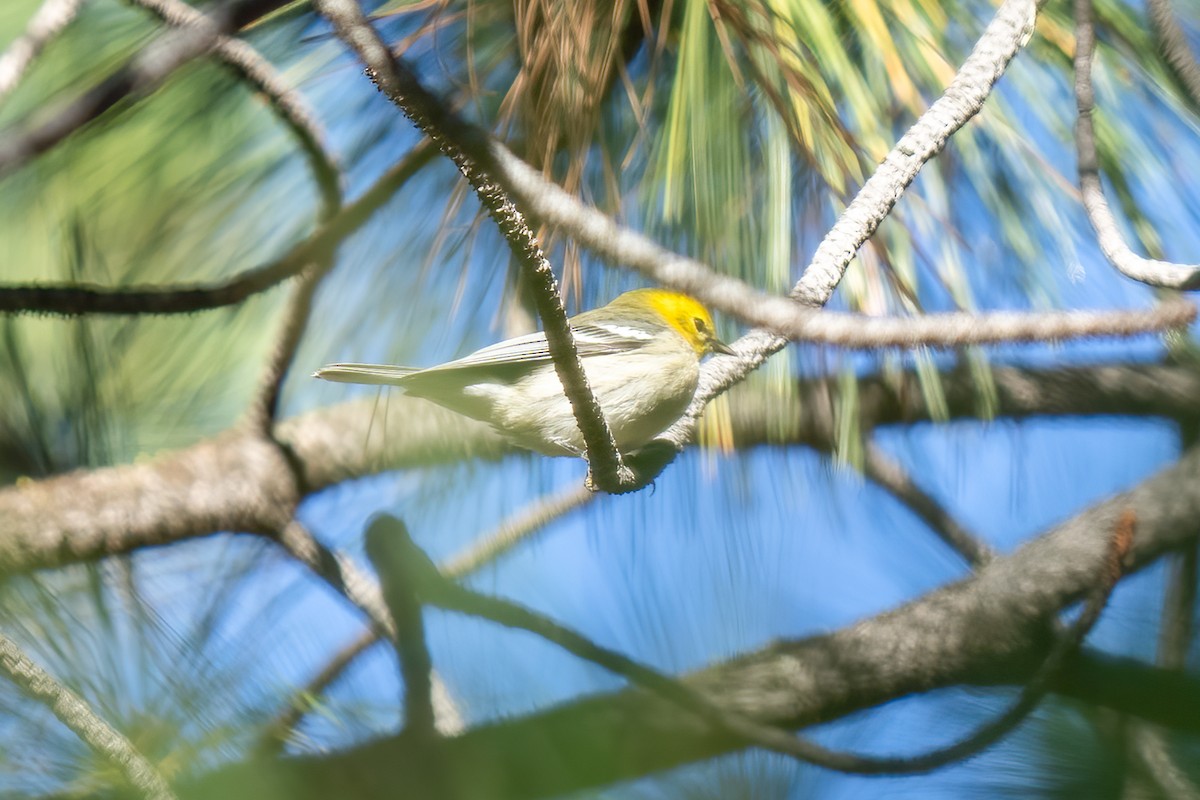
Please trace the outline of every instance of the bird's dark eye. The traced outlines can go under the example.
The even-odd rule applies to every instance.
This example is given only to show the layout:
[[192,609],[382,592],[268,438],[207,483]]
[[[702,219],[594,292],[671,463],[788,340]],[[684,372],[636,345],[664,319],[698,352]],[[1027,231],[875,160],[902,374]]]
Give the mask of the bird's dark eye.
[[706,332],[708,327],[706,323],[703,319],[697,317],[693,319],[697,331],[702,333]]

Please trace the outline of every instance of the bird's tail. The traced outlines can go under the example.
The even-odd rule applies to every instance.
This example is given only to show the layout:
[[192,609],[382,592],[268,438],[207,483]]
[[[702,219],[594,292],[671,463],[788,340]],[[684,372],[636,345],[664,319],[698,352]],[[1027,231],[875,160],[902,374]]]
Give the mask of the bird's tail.
[[334,382],[377,385],[403,385],[403,379],[419,371],[413,368],[379,364],[341,363],[325,366],[313,373],[313,377]]

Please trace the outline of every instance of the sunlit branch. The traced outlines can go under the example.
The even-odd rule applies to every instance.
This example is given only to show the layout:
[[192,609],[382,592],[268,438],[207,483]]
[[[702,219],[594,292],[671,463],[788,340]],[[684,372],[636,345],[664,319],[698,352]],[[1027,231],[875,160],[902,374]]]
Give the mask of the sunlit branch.
[[282,5],[287,0],[232,0],[205,17],[205,21],[185,28],[166,31],[114,73],[75,99],[59,105],[33,123],[11,127],[0,133],[0,177],[12,172],[53,147],[127,98],[139,99],[155,91],[180,68],[210,50],[221,35],[231,33],[248,17],[261,15]]
[[[488,145],[507,186],[528,205],[534,215],[569,232],[575,240],[613,262],[637,269],[656,281],[696,296],[711,307],[791,341],[828,344],[860,349],[938,347],[1044,341],[1101,336],[1125,336],[1162,331],[1188,324],[1194,315],[1189,306],[1173,304],[1164,309],[1149,311],[994,312],[932,314],[909,318],[878,318],[857,314],[817,311],[794,300],[762,292],[731,276],[722,275],[704,263],[675,254],[638,233],[617,224],[611,217],[585,204],[545,178],[494,140]],[[766,358],[759,351],[763,338],[748,337],[734,347],[748,358]],[[737,363],[729,359],[718,363]]]
[[235,305],[294,276],[307,266],[331,255],[338,245],[357,230],[417,172],[428,163],[434,151],[425,141],[410,151],[357,200],[349,204],[309,237],[279,258],[224,281],[211,284],[138,288],[113,288],[72,284],[60,286],[44,285],[0,286],[0,313],[44,313],[67,316],[90,314],[108,314],[149,315],[186,313]]
[[[307,157],[322,198],[322,222],[328,221],[340,208],[343,181],[340,168],[326,146],[324,132],[315,115],[299,92],[285,82],[274,66],[246,41],[220,34],[212,47],[213,55],[232,69],[258,93],[263,95],[271,107],[290,129]],[[181,0],[129,0],[134,4],[152,12],[168,24],[183,28],[208,24],[205,16]]]
[[1099,246],[1109,263],[1128,278],[1157,287],[1180,289],[1200,289],[1200,265],[1176,263],[1141,257],[1132,251],[1123,238],[1116,219],[1106,201],[1100,174],[1093,118],[1095,101],[1091,73],[1095,42],[1092,0],[1074,0],[1076,43],[1074,63],[1075,73],[1074,89],[1078,115],[1075,128],[1075,137],[1080,185],[1085,210],[1095,232]]
[[127,738],[98,716],[81,697],[61,683],[28,657],[14,641],[0,632],[0,671],[32,698],[48,707],[57,718],[96,753],[117,768],[133,787],[150,800],[174,800],[175,795],[160,773],[134,746]]
[[917,485],[901,465],[893,461],[873,443],[867,443],[863,468],[864,475],[897,498],[924,522],[943,542],[957,553],[974,568],[983,566],[996,556],[994,551],[981,539],[961,525],[939,502]]
[[0,102],[13,91],[44,47],[58,35],[76,16],[84,0],[44,0],[29,22],[25,30],[0,56]]
[[605,417],[588,384],[558,292],[553,271],[524,216],[492,174],[487,155],[486,134],[461,120],[449,107],[441,103],[422,84],[405,61],[394,57],[354,0],[314,0],[315,8],[332,23],[339,37],[360,57],[373,81],[457,166],[497,225],[529,281],[544,328],[555,369],[569,399],[586,446],[590,485],[613,494],[633,490],[643,485],[622,462]]
[[[854,255],[890,210],[924,164],[942,149],[949,137],[980,110],[1007,65],[1032,34],[1037,4],[1032,0],[1006,0],[941,98],[914,124],[871,177],[822,242],[791,296],[805,306],[824,306]],[[655,280],[693,294],[715,307],[738,314],[723,303],[744,310],[761,304],[770,297],[733,278],[720,275],[696,260],[673,254],[637,233],[622,228],[602,213],[588,207],[552,183],[493,140],[487,143],[501,180],[541,220],[566,230],[579,242],[616,263],[637,269]],[[776,309],[787,309],[776,297]],[[790,310],[777,313],[780,318],[792,314]]]
[[1147,0],[1146,4],[1149,18],[1160,48],[1167,61],[1188,93],[1194,106],[1200,107],[1200,67],[1172,10],[1170,0]]
[[724,708],[682,682],[602,646],[540,614],[509,601],[480,594],[447,580],[409,538],[401,522],[384,516],[376,520],[368,534],[368,542],[375,541],[378,554],[373,560],[390,562],[404,585],[424,602],[533,633],[580,658],[606,668],[692,712],[721,731],[754,745],[832,770],[860,774],[911,774],[931,771],[973,755],[1006,735],[1040,703],[1051,679],[1097,621],[1123,571],[1123,564],[1132,546],[1135,520],[1130,510],[1117,523],[1095,585],[1079,618],[1057,641],[1016,702],[1006,712],[954,744],[914,757],[881,758],[835,751]]

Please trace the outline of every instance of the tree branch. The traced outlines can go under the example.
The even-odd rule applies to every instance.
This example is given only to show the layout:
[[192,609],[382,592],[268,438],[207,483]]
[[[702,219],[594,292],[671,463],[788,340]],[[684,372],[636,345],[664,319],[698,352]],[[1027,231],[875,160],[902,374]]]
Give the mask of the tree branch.
[[260,16],[283,5],[286,0],[230,0],[205,18],[205,23],[165,32],[113,74],[75,99],[59,105],[36,123],[9,128],[0,134],[0,177],[12,172],[53,147],[127,98],[140,98],[158,89],[176,70],[210,50],[220,36],[235,31],[246,18]]
[[552,269],[522,213],[495,179],[485,145],[486,135],[464,122],[427,90],[404,60],[394,57],[354,0],[313,0],[318,11],[330,21],[339,37],[361,58],[369,76],[383,93],[456,164],[498,227],[534,289],[535,303],[544,325],[551,356],[585,442],[590,484],[601,490],[617,494],[641,488],[644,484],[624,465],[601,408],[593,395],[581,364],[558,292]]
[[29,67],[47,44],[55,38],[77,15],[84,0],[44,0],[29,22],[25,30],[0,56],[0,102],[12,92],[20,82]]
[[1082,614],[1066,632],[1058,636],[1047,657],[1009,710],[952,745],[915,757],[873,757],[834,751],[722,708],[681,682],[596,643],[579,634],[511,601],[485,596],[447,580],[410,539],[402,523],[386,516],[378,518],[367,536],[388,551],[380,554],[398,573],[396,580],[419,598],[441,608],[483,618],[511,628],[528,631],[585,660],[609,670],[699,716],[717,731],[743,740],[743,744],[757,746],[828,769],[855,774],[911,774],[929,772],[979,752],[1008,733],[1035,708],[1045,694],[1048,681],[1094,625],[1123,571],[1121,565],[1133,541],[1134,522],[1130,512],[1121,517],[1110,540],[1109,552]]
[[[0,517],[6,525],[0,540],[0,574],[77,563],[231,530],[272,535],[289,523],[301,491],[312,493],[343,481],[387,470],[425,467],[471,459],[494,460],[514,452],[514,448],[486,426],[419,399],[395,397],[385,411],[389,437],[368,437],[374,413],[371,401],[351,402],[311,412],[281,423],[275,433],[282,448],[240,428],[145,462],[76,472],[0,489]],[[1149,365],[1120,365],[1043,370],[1004,368],[994,370],[998,417],[1118,415],[1151,416],[1185,421],[1199,418],[1200,375],[1190,368]],[[799,382],[794,407],[743,392],[731,409],[735,439],[740,447],[780,444],[818,444],[825,440],[836,407],[836,379]],[[864,428],[931,420],[915,374],[861,380],[858,387],[859,424]],[[979,419],[978,390],[967,371],[951,371],[940,376],[950,418]]]
[[948,546],[974,568],[983,567],[995,557],[994,551],[981,539],[963,527],[945,508],[913,481],[910,475],[900,465],[889,458],[874,443],[867,443],[863,471],[866,477],[886,490],[903,503],[916,515]]
[[43,313],[71,316],[90,314],[165,314],[188,313],[234,305],[295,275],[310,264],[330,258],[338,245],[356,231],[416,173],[428,163],[434,152],[430,144],[423,142],[410,151],[373,184],[359,199],[349,204],[305,240],[274,261],[246,271],[231,279],[210,285],[114,288],[73,284],[65,286],[0,286],[0,313]]
[[1122,237],[1117,221],[1106,201],[1099,171],[1099,164],[1093,123],[1094,101],[1091,72],[1095,40],[1092,0],[1074,0],[1076,23],[1075,79],[1074,88],[1078,114],[1075,129],[1075,137],[1080,185],[1084,206],[1102,252],[1113,267],[1131,279],[1157,287],[1189,290],[1200,287],[1200,265],[1176,263],[1141,257],[1132,251]]
[[0,670],[27,694],[48,707],[60,721],[100,756],[115,766],[135,789],[151,800],[174,800],[175,794],[153,765],[140,753],[128,739],[93,712],[80,696],[62,684],[27,656],[13,640],[0,633]]
[[[554,519],[591,502],[598,496],[585,487],[574,487],[567,491],[537,501],[483,536],[463,552],[447,561],[440,569],[449,578],[464,578],[491,563]],[[335,653],[323,668],[297,693],[264,733],[258,752],[265,755],[279,752],[286,738],[313,706],[309,698],[320,696],[352,664],[359,655],[380,639],[380,629],[374,626]],[[442,711],[436,715],[438,732],[448,735],[457,732],[461,725],[451,724],[447,700],[434,706]],[[328,564],[333,558],[331,554],[318,560]],[[314,548],[306,544],[302,551],[312,552]],[[435,692],[441,683],[435,683]],[[331,582],[337,589],[338,583]]]
[[464,550],[446,561],[440,568],[441,572],[449,578],[460,579],[476,572],[486,565],[494,562],[552,521],[572,511],[582,508],[595,499],[596,495],[585,487],[572,487],[551,496],[540,498],[477,539]]
[[315,699],[319,697],[344,674],[345,670],[364,652],[381,640],[375,628],[367,628],[357,637],[339,650],[301,690],[294,693],[287,704],[265,729],[259,739],[255,751],[257,755],[265,757],[277,756],[282,753],[287,740],[302,720],[315,706]]
[[[966,579],[934,591],[899,608],[829,634],[778,643],[686,678],[688,685],[728,710],[767,724],[796,728],[832,719],[903,696],[961,684],[990,685],[1026,680],[1047,652],[1044,618],[1089,593],[1102,569],[1112,567],[1110,535],[1124,518],[1138,521],[1126,566],[1133,571],[1200,535],[1200,500],[1192,489],[1200,479],[1200,451],[1191,450],[1176,464],[1127,492],[1093,506]],[[641,691],[631,690],[573,701],[535,715],[476,728],[443,743],[445,759],[460,766],[463,794],[473,797],[525,797],[554,795],[631,778],[739,748],[745,743],[718,732],[671,703]],[[226,791],[230,800],[270,789],[315,798],[350,780],[362,797],[385,796],[388,787],[376,781],[399,772],[420,781],[420,752],[394,737],[330,756],[276,763],[252,762],[216,773],[190,789],[189,793]],[[1191,704],[1200,702],[1200,679],[1113,658],[1071,657],[1051,685],[1056,692],[1140,714],[1162,723],[1198,730]]]
[[[265,97],[272,108],[290,129],[307,157],[322,198],[321,222],[327,222],[341,207],[343,178],[339,165],[326,148],[324,131],[315,115],[301,95],[284,81],[269,61],[247,42],[224,35],[218,35],[212,47],[213,55]],[[180,28],[201,27],[209,24],[205,16],[181,0],[129,0],[134,4],[152,12],[169,25]]]

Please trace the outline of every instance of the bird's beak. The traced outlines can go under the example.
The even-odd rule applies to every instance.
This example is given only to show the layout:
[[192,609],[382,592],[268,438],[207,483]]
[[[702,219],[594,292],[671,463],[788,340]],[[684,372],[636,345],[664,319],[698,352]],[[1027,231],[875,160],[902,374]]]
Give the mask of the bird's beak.
[[715,337],[710,338],[708,344],[711,351],[717,353],[728,355],[738,355],[731,347]]

